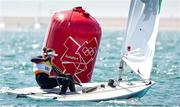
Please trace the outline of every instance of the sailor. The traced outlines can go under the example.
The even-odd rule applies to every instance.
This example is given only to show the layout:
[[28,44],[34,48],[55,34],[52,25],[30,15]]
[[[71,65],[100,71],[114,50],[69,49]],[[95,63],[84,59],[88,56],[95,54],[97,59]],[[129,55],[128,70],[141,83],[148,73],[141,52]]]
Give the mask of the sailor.
[[[53,56],[57,56],[57,54],[53,53],[54,51],[50,49],[44,48],[43,47],[43,51],[42,56],[38,56],[34,58],[30,59],[32,60],[30,61],[34,63],[34,67],[33,71],[35,75],[36,80],[39,86],[43,89],[50,89],[55,87],[58,86],[62,85],[61,90],[59,94],[65,94],[67,90],[68,86],[71,92],[75,92],[75,87],[73,79],[71,75],[66,75],[62,73],[59,72],[57,68],[53,65],[52,60]],[[53,75],[55,76],[50,76]]]

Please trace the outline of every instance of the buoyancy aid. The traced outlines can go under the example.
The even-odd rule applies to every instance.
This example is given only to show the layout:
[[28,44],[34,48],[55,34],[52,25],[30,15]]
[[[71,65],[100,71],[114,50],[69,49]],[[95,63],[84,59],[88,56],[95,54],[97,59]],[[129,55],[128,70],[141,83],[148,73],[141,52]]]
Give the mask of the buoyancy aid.
[[33,71],[34,75],[36,75],[40,73],[45,73],[49,75],[51,74],[52,66],[49,61],[44,61],[37,63],[33,63]]

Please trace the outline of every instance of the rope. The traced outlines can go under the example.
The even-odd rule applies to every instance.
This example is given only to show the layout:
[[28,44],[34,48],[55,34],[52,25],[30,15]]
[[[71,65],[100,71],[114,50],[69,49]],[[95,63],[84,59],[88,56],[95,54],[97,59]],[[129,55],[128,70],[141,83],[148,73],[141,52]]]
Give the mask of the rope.
[[55,72],[57,76],[54,77],[59,78],[57,77],[61,78],[68,79],[73,83],[78,85],[82,87],[83,86],[79,83],[74,81],[66,75],[62,73],[60,73],[58,69],[54,66],[52,66],[53,71]]

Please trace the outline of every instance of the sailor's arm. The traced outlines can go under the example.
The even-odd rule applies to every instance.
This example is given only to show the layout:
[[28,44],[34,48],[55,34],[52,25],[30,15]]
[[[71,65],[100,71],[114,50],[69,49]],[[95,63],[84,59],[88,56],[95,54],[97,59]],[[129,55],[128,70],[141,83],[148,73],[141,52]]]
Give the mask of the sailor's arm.
[[38,63],[42,62],[43,61],[47,61],[48,58],[42,58],[42,56],[38,56],[36,57],[31,59],[31,62]]

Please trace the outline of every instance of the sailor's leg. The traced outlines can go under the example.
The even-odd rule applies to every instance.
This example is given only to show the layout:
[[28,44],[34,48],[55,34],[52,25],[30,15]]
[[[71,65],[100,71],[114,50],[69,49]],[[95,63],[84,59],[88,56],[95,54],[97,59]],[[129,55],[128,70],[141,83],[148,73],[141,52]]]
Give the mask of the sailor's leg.
[[36,75],[36,80],[39,86],[44,89],[50,89],[56,87],[58,85],[56,79],[52,78],[49,78],[49,75],[48,75],[44,73],[40,73]]
[[69,82],[69,88],[71,92],[75,92],[76,91],[75,87],[74,80],[72,76],[73,75],[67,75],[67,76],[70,81],[69,80],[70,84]]
[[59,85],[60,83],[62,85],[61,90],[62,91],[58,94],[65,94],[70,83],[70,81],[68,79],[68,78],[63,79],[65,78],[61,79],[63,78],[58,78]]

